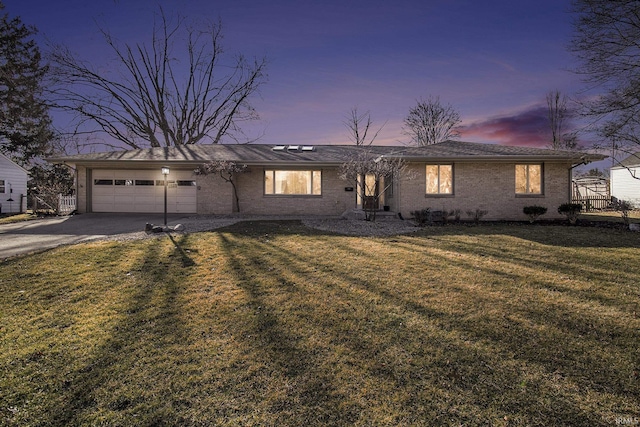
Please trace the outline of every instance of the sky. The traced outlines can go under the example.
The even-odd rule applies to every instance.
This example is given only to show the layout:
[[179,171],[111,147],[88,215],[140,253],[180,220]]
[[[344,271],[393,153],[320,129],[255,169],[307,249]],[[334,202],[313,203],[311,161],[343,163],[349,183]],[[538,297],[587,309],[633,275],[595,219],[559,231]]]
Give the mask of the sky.
[[549,135],[545,96],[554,89],[570,96],[578,96],[582,86],[578,75],[571,71],[577,65],[567,48],[572,34],[572,18],[569,0],[233,0],[4,0],[6,13],[38,28],[37,39],[43,49],[46,43],[64,44],[81,57],[95,64],[107,63],[111,55],[96,28],[101,25],[125,43],[148,40],[155,16],[161,6],[167,14],[179,13],[188,18],[222,20],[225,51],[268,60],[268,80],[252,103],[262,119],[243,128],[249,136],[261,136],[258,142],[269,144],[349,144],[349,133],[344,123],[351,110],[369,111],[375,128],[383,127],[374,143],[400,145],[409,143],[409,137],[403,134],[403,120],[419,99],[435,95],[458,111],[462,119],[462,140],[510,145],[543,146],[548,145]]

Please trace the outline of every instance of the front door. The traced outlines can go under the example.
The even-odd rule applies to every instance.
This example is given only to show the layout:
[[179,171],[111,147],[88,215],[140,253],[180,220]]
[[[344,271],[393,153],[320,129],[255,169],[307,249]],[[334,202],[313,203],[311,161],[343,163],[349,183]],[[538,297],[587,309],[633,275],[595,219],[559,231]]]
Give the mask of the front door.
[[361,182],[364,195],[362,202],[362,208],[365,210],[379,210],[384,203],[384,194],[380,194],[380,189],[383,188],[383,184],[380,180],[376,180],[375,176],[371,174],[367,174]]

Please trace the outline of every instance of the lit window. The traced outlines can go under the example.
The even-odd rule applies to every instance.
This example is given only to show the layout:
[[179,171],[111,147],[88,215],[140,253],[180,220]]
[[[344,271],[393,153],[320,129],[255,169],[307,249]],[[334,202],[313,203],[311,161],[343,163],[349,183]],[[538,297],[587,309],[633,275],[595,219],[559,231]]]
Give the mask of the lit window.
[[270,195],[321,195],[321,170],[265,170],[265,194]]
[[515,165],[515,188],[516,194],[542,194],[542,165],[538,164],[523,165]]
[[426,165],[426,194],[442,194],[449,195],[453,194],[453,165]]

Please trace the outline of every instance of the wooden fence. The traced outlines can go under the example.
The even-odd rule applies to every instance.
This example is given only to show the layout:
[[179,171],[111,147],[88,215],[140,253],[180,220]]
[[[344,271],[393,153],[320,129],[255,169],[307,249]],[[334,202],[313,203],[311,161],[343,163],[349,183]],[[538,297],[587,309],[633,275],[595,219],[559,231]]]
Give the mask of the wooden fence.
[[590,211],[607,209],[611,207],[611,197],[603,195],[592,195],[588,196],[574,196],[571,203],[580,203],[583,207],[582,211],[585,212],[590,212]]

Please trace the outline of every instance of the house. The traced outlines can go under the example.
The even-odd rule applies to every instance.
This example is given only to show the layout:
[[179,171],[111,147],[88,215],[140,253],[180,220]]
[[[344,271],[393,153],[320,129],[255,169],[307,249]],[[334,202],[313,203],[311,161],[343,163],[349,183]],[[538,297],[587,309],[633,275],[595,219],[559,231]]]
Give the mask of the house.
[[624,200],[629,202],[634,208],[640,208],[640,152],[630,155],[615,166],[610,169],[610,188],[611,196],[619,200]]
[[378,202],[380,206],[408,217],[412,211],[429,207],[433,210],[488,210],[485,219],[524,220],[523,206],[542,205],[548,208],[548,218],[557,217],[557,205],[571,201],[571,169],[577,165],[603,159],[605,156],[532,148],[453,141],[423,147],[321,145],[315,146],[281,145],[199,145],[86,154],[56,158],[48,161],[67,164],[77,169],[77,208],[79,212],[164,212],[164,176],[161,169],[168,166],[167,210],[171,213],[230,214],[234,211],[232,186],[216,175],[198,176],[193,171],[197,166],[213,159],[232,161],[249,166],[245,172],[235,177],[241,212],[249,214],[280,214],[339,215],[363,203],[352,183],[341,180],[338,172],[341,164],[366,148],[374,156],[405,159],[409,173],[384,186],[390,187]]
[[2,154],[0,153],[0,214],[15,213],[21,213],[26,211],[28,171],[18,165]]

